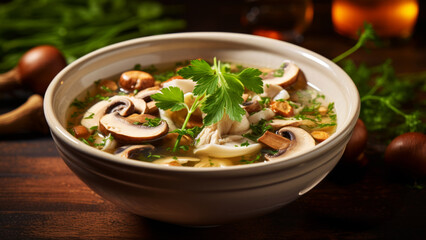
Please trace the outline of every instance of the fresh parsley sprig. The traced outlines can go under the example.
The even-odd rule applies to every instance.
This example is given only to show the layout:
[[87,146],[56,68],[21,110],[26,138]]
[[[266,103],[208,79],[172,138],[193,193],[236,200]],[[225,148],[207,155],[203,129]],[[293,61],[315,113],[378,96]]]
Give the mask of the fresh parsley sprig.
[[237,121],[241,121],[245,112],[241,105],[243,101],[242,96],[245,88],[259,94],[263,92],[263,85],[262,80],[260,77],[261,71],[253,68],[247,68],[237,74],[222,71],[221,67],[221,63],[214,58],[212,67],[205,60],[192,60],[190,65],[178,71],[178,74],[187,79],[191,79],[197,83],[194,89],[194,95],[203,97],[203,101],[201,109],[206,115],[203,121],[206,126],[211,125],[221,120],[225,113],[229,116],[231,120]]
[[203,118],[204,126],[208,126],[218,122],[223,118],[224,114],[227,114],[231,120],[241,121],[243,116],[246,112],[241,106],[243,101],[242,96],[246,88],[256,93],[263,93],[263,87],[262,79],[260,77],[261,71],[253,68],[247,68],[236,74],[221,68],[221,63],[214,58],[212,66],[204,60],[200,59],[190,61],[190,65],[179,70],[178,74],[184,78],[193,80],[196,84],[193,93],[195,97],[193,104],[189,107],[184,101],[184,94],[179,88],[175,87],[164,88],[158,93],[151,96],[156,102],[157,107],[164,110],[178,111],[186,108],[187,115],[180,131],[176,131],[178,135],[173,151],[176,152],[179,148],[179,144],[182,137],[187,133],[186,127],[191,115],[199,108],[207,115]]

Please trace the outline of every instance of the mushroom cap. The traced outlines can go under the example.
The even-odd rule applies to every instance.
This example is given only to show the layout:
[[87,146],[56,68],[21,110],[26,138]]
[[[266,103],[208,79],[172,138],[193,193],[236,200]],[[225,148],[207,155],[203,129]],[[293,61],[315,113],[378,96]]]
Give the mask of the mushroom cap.
[[153,88],[148,88],[141,91],[137,93],[134,97],[139,99],[143,99],[145,102],[149,102],[153,100],[149,97],[152,95],[160,92],[159,88],[157,87],[151,87]]
[[296,82],[300,70],[294,63],[287,61],[285,61],[282,66],[284,71],[283,76],[279,77],[275,77],[270,79],[264,79],[263,82],[267,84],[275,84],[280,86],[284,88],[289,86]]
[[315,141],[309,133],[301,128],[288,126],[284,127],[277,131],[277,134],[282,135],[282,136],[287,134],[290,135],[290,139],[291,141],[290,146],[286,149],[280,149],[277,154],[272,155],[266,154],[265,157],[268,160],[272,160],[276,161],[279,160],[283,160],[291,157],[305,152],[315,147]]
[[148,153],[152,152],[155,148],[153,145],[149,144],[146,144],[142,145],[129,145],[123,146],[115,150],[114,155],[119,155],[117,156],[123,157],[129,159],[133,159],[138,160],[138,157],[145,152],[149,152]]
[[107,100],[100,101],[88,109],[85,113],[81,121],[81,125],[82,125],[89,129],[95,126],[99,126],[99,122],[101,118],[105,115],[110,113],[117,112],[122,116],[126,116],[131,114],[136,111],[142,113],[144,113],[146,109],[146,102],[141,99],[137,99],[133,97],[121,96],[114,96]]
[[119,113],[115,112],[104,116],[100,119],[99,128],[100,131],[105,134],[110,133],[118,142],[125,143],[139,143],[143,142],[156,140],[162,137],[167,134],[168,130],[168,125],[163,119],[158,126],[154,127],[133,124],[128,121],[123,117],[119,115]]

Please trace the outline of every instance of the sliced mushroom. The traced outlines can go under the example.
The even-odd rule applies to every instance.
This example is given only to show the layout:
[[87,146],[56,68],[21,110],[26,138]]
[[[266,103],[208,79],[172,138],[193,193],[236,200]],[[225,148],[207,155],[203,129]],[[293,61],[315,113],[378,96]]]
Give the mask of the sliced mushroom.
[[282,65],[283,75],[279,77],[275,77],[270,79],[264,79],[263,82],[267,84],[275,84],[285,88],[291,85],[296,82],[299,73],[299,69],[294,63],[290,62],[284,62]]
[[301,154],[311,149],[315,146],[315,141],[310,134],[301,128],[287,126],[289,127],[284,127],[279,130],[277,134],[287,138],[291,141],[287,148],[282,148],[278,149],[279,151],[275,154],[266,154],[265,157],[268,160],[272,160],[276,161],[279,160],[283,160],[296,155]]
[[162,137],[168,132],[168,126],[166,122],[162,120],[158,126],[154,127],[147,126],[143,125],[139,125],[130,123],[127,119],[121,116],[116,112],[104,116],[100,119],[99,128],[100,131],[105,134],[110,133],[118,142],[125,143],[138,143],[160,139]]
[[147,108],[145,112],[149,114],[158,114],[158,106],[157,108],[156,103],[151,97],[151,95],[155,94],[160,92],[159,87],[152,87],[143,90],[135,95],[134,97],[138,99],[143,99],[146,103]]
[[144,145],[129,145],[123,146],[117,149],[114,153],[115,155],[129,159],[131,159],[140,160],[141,158],[149,156],[151,153],[156,148],[152,145],[150,144],[146,144]]
[[277,150],[282,149],[286,149],[290,146],[291,140],[280,135],[273,133],[269,131],[266,131],[258,140],[259,143],[262,143],[273,149]]
[[123,96],[114,96],[107,100],[101,101],[97,103],[87,110],[84,115],[81,121],[81,125],[89,129],[95,126],[99,126],[99,121],[104,115],[115,112],[119,113],[122,116],[126,116],[131,114],[135,112],[135,111],[143,113],[146,108],[146,104],[144,100],[131,97]]
[[159,92],[160,92],[159,87],[152,87],[143,90],[137,93],[134,97],[137,98],[142,99],[146,102],[148,102],[153,101],[150,96]]

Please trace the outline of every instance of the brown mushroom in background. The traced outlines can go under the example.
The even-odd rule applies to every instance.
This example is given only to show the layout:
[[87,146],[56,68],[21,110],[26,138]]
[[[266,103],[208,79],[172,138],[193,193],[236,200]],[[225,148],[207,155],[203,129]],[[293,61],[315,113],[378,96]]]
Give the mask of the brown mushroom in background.
[[33,92],[43,96],[48,86],[54,77],[67,65],[65,59],[59,50],[53,46],[43,45],[31,49],[22,56],[19,61],[18,66],[6,73],[0,75],[0,91],[6,91],[15,89],[22,86],[28,88]]
[[390,169],[394,175],[405,176],[403,177],[418,179],[422,179],[426,178],[426,135],[422,133],[418,132],[408,132],[410,133],[405,133],[395,138],[391,142],[387,147],[385,153],[385,162]]
[[346,147],[341,160],[341,164],[349,165],[355,167],[363,167],[368,163],[368,159],[364,155],[364,150],[366,146],[367,142],[368,136],[367,130],[362,120],[358,119],[355,126],[351,137]]
[[66,65],[66,60],[58,49],[52,46],[46,45],[30,48],[20,59],[17,66],[8,72],[0,75],[0,91],[9,91],[24,87],[30,89],[35,94],[28,98],[26,102],[17,108],[7,113],[0,115],[0,134],[9,134],[27,132],[35,132],[48,133],[48,127],[43,114],[43,96],[48,86],[52,80]]

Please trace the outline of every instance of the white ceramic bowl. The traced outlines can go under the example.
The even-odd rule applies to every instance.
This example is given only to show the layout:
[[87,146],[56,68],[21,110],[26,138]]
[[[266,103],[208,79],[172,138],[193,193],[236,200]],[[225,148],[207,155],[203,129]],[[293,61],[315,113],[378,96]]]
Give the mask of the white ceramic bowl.
[[[63,159],[72,171],[100,196],[133,213],[149,218],[182,225],[216,225],[264,214],[279,208],[291,202],[307,192],[317,184],[329,173],[339,160],[349,139],[359,113],[360,104],[358,92],[352,81],[344,71],[326,58],[303,48],[284,42],[250,35],[230,33],[205,32],[203,33],[183,33],[154,36],[131,40],[106,47],[91,53],[73,62],[57,75],[47,90],[44,103],[45,115],[58,150]],[[331,137],[305,154],[296,156],[287,160],[228,167],[199,169],[186,167],[169,167],[131,160],[120,159],[112,155],[90,147],[76,139],[64,129],[66,110],[75,97],[95,81],[121,72],[139,64],[146,66],[153,64],[170,63],[197,58],[212,59],[214,56],[221,60],[250,65],[277,68],[285,58],[294,61],[304,72],[309,82],[334,101],[337,114],[337,130]]]

